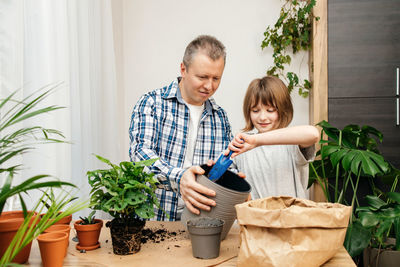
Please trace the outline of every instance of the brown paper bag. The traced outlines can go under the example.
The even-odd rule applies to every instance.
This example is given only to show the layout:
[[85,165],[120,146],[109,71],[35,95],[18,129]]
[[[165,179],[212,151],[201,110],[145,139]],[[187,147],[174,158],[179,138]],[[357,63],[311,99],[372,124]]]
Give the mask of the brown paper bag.
[[346,206],[336,203],[318,203],[308,200],[282,196],[259,199],[236,205],[237,217],[240,228],[241,244],[238,259],[238,266],[282,266],[303,266],[308,267],[321,265],[334,256],[343,245],[351,211],[351,207]]

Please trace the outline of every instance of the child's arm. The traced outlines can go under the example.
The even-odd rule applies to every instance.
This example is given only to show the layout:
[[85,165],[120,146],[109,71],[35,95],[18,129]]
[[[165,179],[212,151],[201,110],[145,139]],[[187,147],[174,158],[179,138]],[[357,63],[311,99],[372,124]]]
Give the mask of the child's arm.
[[319,131],[316,127],[308,125],[302,126],[297,126],[278,129],[259,134],[250,135],[244,133],[240,133],[236,135],[229,145],[229,149],[233,151],[232,158],[238,155],[254,148],[258,146],[267,145],[298,145],[302,148],[308,147],[318,142],[320,135]]

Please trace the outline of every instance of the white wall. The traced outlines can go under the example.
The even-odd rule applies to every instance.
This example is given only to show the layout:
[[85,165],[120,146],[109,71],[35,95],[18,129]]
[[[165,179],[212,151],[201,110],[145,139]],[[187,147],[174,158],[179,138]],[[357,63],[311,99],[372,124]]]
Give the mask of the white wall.
[[[225,44],[227,51],[227,61],[221,84],[214,97],[218,103],[227,111],[234,133],[238,132],[244,125],[242,113],[242,101],[248,85],[252,79],[264,76],[267,70],[272,64],[272,49],[261,50],[261,43],[263,39],[263,33],[268,25],[273,25],[278,18],[282,1],[276,0],[253,0],[249,1],[237,0],[170,0],[166,1],[144,0],[123,0],[113,4],[114,10],[113,14],[123,16],[114,18],[115,27],[123,27],[120,35],[115,36],[117,53],[117,59],[122,65],[117,67],[117,71],[122,71],[121,77],[125,93],[126,150],[129,146],[128,130],[132,108],[142,94],[168,84],[179,75],[179,68],[186,45],[197,36],[203,34],[213,35]],[[292,125],[308,124],[308,99],[304,99],[298,96],[297,92],[292,92],[295,113]],[[305,79],[308,75],[308,54],[302,53],[293,59],[291,69],[301,73]]]

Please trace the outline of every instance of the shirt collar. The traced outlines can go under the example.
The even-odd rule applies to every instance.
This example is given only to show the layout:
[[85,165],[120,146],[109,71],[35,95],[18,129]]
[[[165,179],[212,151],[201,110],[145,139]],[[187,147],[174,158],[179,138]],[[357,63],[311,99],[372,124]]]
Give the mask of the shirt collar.
[[[181,77],[177,77],[164,91],[162,97],[165,99],[169,99],[176,98],[180,104],[185,104],[180,91],[179,84]],[[205,103],[205,108],[207,112],[211,113],[212,109],[216,110],[220,109],[220,106],[218,106],[213,98],[214,97],[210,97]]]

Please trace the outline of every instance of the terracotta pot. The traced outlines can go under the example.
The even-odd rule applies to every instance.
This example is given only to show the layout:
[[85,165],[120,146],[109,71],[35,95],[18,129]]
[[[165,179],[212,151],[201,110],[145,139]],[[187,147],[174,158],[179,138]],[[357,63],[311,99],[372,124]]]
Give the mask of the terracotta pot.
[[[0,258],[2,257],[16,234],[18,230],[23,223],[24,222],[23,211],[10,211],[6,212],[2,212],[0,219]],[[32,243],[30,243],[22,249],[15,257],[12,262],[22,264],[27,262],[29,258]],[[33,221],[37,216],[34,215],[31,220]]]
[[41,235],[37,238],[39,245],[41,256],[43,267],[62,267],[67,246],[68,240],[68,234],[63,232],[52,232],[46,233]]
[[67,233],[68,237],[67,240],[67,244],[65,254],[66,257],[68,249],[69,244],[70,232],[70,227],[69,225],[61,224],[55,224],[44,230],[44,233],[56,232],[60,232]]
[[74,223],[74,227],[77,233],[78,238],[79,242],[75,247],[79,250],[83,249],[88,250],[92,250],[97,248],[101,245],[98,241],[101,229],[103,225],[103,221],[99,219],[95,219],[96,224],[81,225],[82,220],[79,220]]
[[68,225],[62,224],[55,224],[51,226],[44,230],[44,233],[55,232],[64,232],[68,234],[68,239],[70,234],[70,228],[72,228]]
[[225,223],[222,230],[221,239],[224,240],[236,218],[236,214],[235,205],[245,202],[251,190],[251,187],[245,179],[241,178],[231,171],[227,170],[219,180],[215,182],[208,179],[207,175],[211,168],[211,167],[205,165],[200,166],[205,170],[205,175],[197,175],[197,182],[215,191],[217,196],[213,197],[208,197],[216,202],[216,206],[209,211],[200,210],[200,215],[193,214],[185,207],[182,213],[181,220],[185,227],[188,220],[203,217],[217,218],[223,220]]
[[187,226],[191,241],[192,247],[192,252],[194,257],[204,259],[218,258],[220,250],[221,234],[223,228],[224,222],[223,220],[213,218],[202,217],[187,221]]
[[69,225],[72,219],[72,214],[63,218],[54,224],[64,224]]
[[[69,225],[72,219],[72,214],[70,215],[65,217],[53,224],[64,224]],[[46,214],[42,214],[39,216],[44,217],[42,216]],[[63,212],[58,212],[61,213]]]

